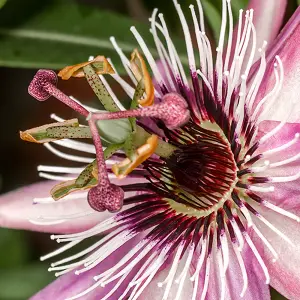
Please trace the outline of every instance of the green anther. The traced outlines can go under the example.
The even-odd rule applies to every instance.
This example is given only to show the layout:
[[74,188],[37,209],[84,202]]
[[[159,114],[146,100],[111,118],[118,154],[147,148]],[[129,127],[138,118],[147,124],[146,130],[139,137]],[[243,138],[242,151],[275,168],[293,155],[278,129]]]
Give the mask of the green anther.
[[89,138],[92,136],[88,133],[90,128],[86,127],[79,127],[79,123],[77,119],[65,120],[67,121],[53,123],[29,129],[23,132],[21,130],[20,135],[21,139],[31,142],[40,143],[45,143],[57,140],[57,139],[70,138],[68,137],[75,138]]
[[65,138],[92,138],[92,135],[89,127],[72,127],[63,126],[59,127],[55,127],[49,128],[46,130],[47,137],[50,138],[64,139]]
[[[94,177],[93,172],[97,166],[97,162],[96,159],[88,165],[80,174],[77,178],[75,182],[76,187],[81,188],[87,185]],[[111,144],[113,145],[109,145],[104,151],[104,159],[106,160],[110,158],[115,152],[122,148],[123,144]]]
[[138,83],[136,88],[135,91],[133,99],[131,103],[130,109],[136,109],[138,106],[138,100],[142,98],[145,92],[144,80],[142,78]]
[[95,159],[92,163],[88,164],[88,165],[80,174],[77,178],[75,182],[75,186],[81,188],[88,184],[92,179],[94,177],[92,173],[93,171],[93,170],[97,164],[96,160]]
[[73,180],[61,183],[53,187],[51,191],[51,195],[54,200],[58,200],[64,197],[72,192],[78,191],[83,189],[87,189],[92,187],[96,185],[97,184],[97,180],[96,178],[92,178],[84,187],[78,187],[75,182],[75,180]]
[[114,112],[119,111],[119,109],[112,98],[104,85],[100,79],[94,68],[90,65],[88,65],[83,67],[83,70],[85,74],[85,76],[89,84],[100,101],[106,110],[110,112]]
[[32,133],[31,135],[34,139],[38,141],[42,141],[49,138],[46,131],[42,132]]

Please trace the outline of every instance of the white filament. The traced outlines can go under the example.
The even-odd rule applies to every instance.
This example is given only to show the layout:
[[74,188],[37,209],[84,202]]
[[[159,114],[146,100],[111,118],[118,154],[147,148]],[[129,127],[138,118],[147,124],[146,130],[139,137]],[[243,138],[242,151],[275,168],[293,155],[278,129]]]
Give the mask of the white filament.
[[43,144],[47,149],[57,156],[62,158],[68,160],[85,163],[90,163],[95,159],[91,158],[90,158],[78,156],[73,155],[64,153],[54,148],[54,147],[47,143],[46,143],[44,144]]

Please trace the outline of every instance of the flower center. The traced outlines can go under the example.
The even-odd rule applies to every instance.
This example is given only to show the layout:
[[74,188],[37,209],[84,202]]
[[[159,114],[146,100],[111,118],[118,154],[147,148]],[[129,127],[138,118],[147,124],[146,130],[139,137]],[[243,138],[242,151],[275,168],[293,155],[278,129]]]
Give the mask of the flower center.
[[[172,193],[175,193],[177,197],[172,197],[175,201],[195,210],[192,210],[197,214],[201,211],[206,211],[207,213],[212,210],[217,210],[230,196],[238,180],[237,175],[238,168],[228,140],[221,129],[217,124],[209,122],[205,122],[198,126],[189,127],[183,136],[189,136],[190,141],[181,146],[166,160],[166,164],[172,175]],[[179,210],[186,209],[182,206],[175,205]]]

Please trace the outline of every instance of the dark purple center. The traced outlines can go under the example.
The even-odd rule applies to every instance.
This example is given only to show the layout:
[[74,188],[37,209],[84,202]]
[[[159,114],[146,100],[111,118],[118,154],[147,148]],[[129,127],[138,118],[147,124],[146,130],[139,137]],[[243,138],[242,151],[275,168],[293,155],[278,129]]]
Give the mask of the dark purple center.
[[222,198],[224,194],[231,189],[236,177],[236,167],[233,155],[230,149],[225,142],[221,140],[217,142],[203,139],[204,140],[192,144],[180,146],[167,161],[168,168],[172,171],[174,177],[179,187],[185,191],[200,197],[210,198],[210,196],[214,195],[214,199]]

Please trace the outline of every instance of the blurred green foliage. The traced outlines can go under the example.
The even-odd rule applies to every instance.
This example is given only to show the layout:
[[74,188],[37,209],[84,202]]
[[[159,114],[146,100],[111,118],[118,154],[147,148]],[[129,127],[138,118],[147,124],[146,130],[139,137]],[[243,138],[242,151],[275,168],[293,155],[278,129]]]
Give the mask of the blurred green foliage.
[[[137,45],[129,30],[131,25],[135,25],[146,40],[150,48],[154,47],[146,20],[137,22],[130,17],[131,13],[129,4],[126,11],[118,7],[122,1],[105,0],[93,2],[98,5],[87,5],[88,1],[62,0],[49,0],[45,1],[35,0],[0,0],[0,24],[0,66],[4,66],[20,68],[59,68],[65,65],[83,61],[90,55],[104,54],[112,58],[117,58],[108,39],[111,35],[115,36],[126,54],[127,56]],[[31,234],[21,231],[0,229],[0,300],[21,300],[26,299],[43,287],[53,279],[53,275],[47,272],[48,265],[37,261],[37,256],[42,254],[33,247]],[[180,42],[179,36],[183,37],[177,16],[170,0],[140,0],[141,4],[150,15],[153,8],[158,7],[165,15],[168,22],[171,26],[173,36],[178,36],[175,42],[184,63],[187,62],[184,43]],[[205,16],[211,36],[217,37],[221,22],[221,0],[202,0],[205,12]],[[238,17],[238,11],[247,5],[248,0],[231,0],[234,18]],[[293,12],[300,0],[289,0],[289,11]],[[189,5],[193,0],[186,1],[182,0],[181,3],[184,11],[189,14]],[[272,289],[272,299],[285,299]],[[108,3],[109,10],[104,10],[101,5]],[[156,52],[153,48],[151,52],[156,56]],[[118,10],[121,15],[114,12]]]
[[47,271],[48,266],[43,263],[35,261],[33,256],[34,250],[31,246],[28,233],[21,231],[5,229],[0,229],[0,300],[22,300],[27,299],[47,284],[53,280],[53,274],[51,274]]

